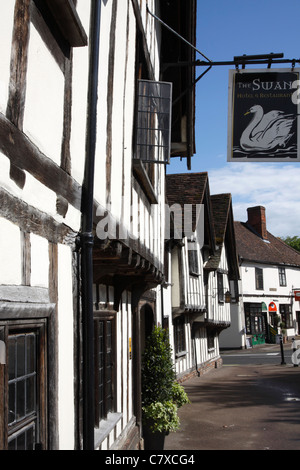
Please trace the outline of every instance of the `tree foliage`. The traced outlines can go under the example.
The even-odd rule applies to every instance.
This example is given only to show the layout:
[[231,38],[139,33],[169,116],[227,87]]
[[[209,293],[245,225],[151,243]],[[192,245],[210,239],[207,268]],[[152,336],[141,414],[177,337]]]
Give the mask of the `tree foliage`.
[[300,252],[300,237],[296,236],[291,237],[289,236],[286,237],[281,239],[286,243],[286,244],[290,246],[296,250]]

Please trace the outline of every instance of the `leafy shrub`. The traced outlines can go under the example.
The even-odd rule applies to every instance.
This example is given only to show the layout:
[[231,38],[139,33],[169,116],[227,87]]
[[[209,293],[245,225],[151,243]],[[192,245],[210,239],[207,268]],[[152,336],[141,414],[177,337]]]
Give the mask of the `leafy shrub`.
[[170,432],[175,431],[179,428],[180,424],[179,418],[177,412],[179,407],[190,402],[183,387],[175,381],[175,372],[173,366],[172,356],[169,341],[168,332],[160,327],[155,327],[152,333],[147,340],[142,363],[142,401],[143,421],[144,425],[148,426],[152,432]]

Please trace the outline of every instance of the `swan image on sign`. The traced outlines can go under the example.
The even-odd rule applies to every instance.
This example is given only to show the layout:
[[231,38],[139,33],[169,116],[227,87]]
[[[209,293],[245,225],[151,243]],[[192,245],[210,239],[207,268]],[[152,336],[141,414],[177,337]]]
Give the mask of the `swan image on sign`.
[[273,110],[265,114],[261,105],[254,105],[244,114],[246,115],[250,114],[253,115],[252,119],[243,132],[240,139],[240,145],[243,150],[247,152],[273,150],[278,147],[285,148],[294,133],[291,131],[295,116],[290,114],[285,114],[283,111]]

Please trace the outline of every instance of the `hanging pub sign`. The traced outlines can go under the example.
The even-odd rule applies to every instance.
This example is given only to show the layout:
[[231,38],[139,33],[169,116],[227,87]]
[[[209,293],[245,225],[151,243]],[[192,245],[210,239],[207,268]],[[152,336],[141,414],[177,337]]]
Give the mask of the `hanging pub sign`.
[[299,69],[255,69],[251,70],[229,70],[229,107],[228,130],[228,161],[266,161],[271,162],[275,161],[292,162],[300,161],[300,92]]

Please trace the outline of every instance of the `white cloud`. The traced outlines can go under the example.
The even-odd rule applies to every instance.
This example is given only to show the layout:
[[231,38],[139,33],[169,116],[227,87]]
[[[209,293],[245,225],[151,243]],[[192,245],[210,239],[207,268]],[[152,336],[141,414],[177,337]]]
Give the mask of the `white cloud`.
[[266,208],[267,228],[274,236],[292,236],[296,235],[300,236],[300,167],[293,164],[265,163],[249,163],[227,163],[224,167],[208,171],[211,194],[231,193],[233,200],[233,210],[235,220],[247,221],[247,208],[252,206],[261,205]]

